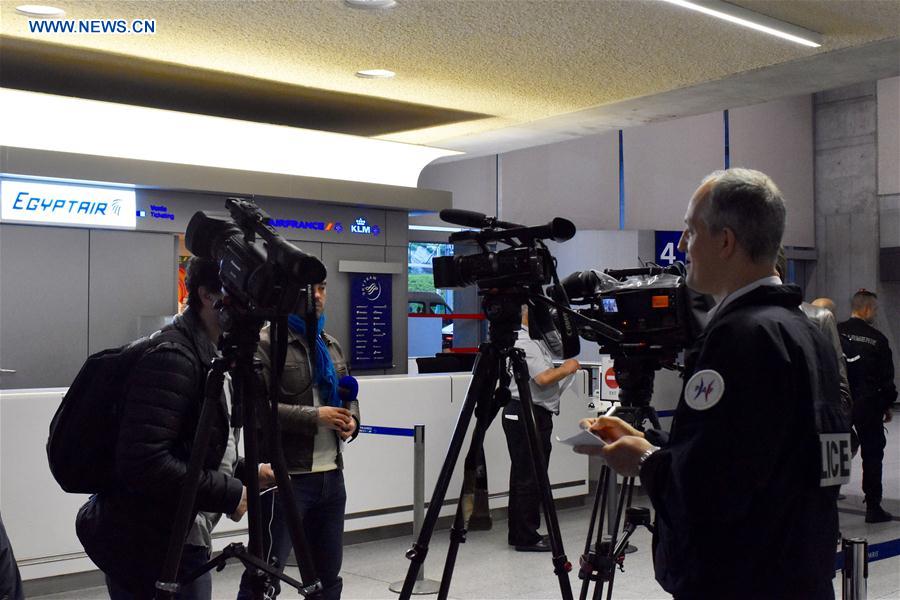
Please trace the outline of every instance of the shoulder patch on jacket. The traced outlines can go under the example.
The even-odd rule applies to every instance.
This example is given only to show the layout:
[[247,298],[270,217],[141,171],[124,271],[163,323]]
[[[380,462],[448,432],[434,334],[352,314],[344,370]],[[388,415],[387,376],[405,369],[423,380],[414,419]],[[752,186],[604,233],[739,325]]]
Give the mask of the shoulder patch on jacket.
[[717,404],[721,399],[724,393],[725,386],[723,377],[717,371],[709,369],[705,369],[694,374],[690,379],[684,389],[684,400],[690,408],[700,411],[708,410]]

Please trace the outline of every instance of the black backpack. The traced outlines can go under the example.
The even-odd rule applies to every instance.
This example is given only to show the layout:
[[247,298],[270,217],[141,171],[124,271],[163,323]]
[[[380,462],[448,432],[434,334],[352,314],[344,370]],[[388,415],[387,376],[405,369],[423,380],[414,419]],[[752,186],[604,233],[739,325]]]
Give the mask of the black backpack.
[[101,351],[90,356],[83,365],[64,397],[50,424],[46,449],[51,472],[64,491],[71,493],[97,493],[107,489],[114,476],[114,455],[118,434],[120,414],[130,380],[131,371],[137,362],[146,352],[162,343],[169,342],[192,354],[180,341],[181,336],[173,329],[166,329],[149,337],[144,337],[123,346]]

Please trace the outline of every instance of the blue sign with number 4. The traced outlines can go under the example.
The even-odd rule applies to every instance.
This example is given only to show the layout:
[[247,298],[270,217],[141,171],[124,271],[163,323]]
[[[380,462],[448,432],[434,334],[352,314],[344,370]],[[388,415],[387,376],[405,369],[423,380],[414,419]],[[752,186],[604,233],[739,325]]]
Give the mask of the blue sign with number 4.
[[676,261],[680,261],[684,262],[686,258],[684,253],[678,250],[678,246],[682,233],[681,231],[655,231],[655,262],[661,266],[668,266],[672,264]]

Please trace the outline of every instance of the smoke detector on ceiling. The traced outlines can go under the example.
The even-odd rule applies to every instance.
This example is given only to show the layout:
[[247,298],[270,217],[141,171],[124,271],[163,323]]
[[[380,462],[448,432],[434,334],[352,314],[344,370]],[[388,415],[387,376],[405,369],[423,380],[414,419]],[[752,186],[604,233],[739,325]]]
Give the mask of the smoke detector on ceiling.
[[385,9],[394,7],[396,4],[396,0],[344,0],[345,4],[352,8],[372,10]]

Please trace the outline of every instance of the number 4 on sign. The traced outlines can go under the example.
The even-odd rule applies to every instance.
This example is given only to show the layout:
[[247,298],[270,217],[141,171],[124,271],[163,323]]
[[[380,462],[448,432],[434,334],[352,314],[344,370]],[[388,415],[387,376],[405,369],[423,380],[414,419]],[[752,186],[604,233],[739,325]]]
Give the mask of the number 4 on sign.
[[665,246],[663,250],[660,255],[660,260],[666,260],[671,265],[676,261],[675,246],[673,242],[668,242]]

